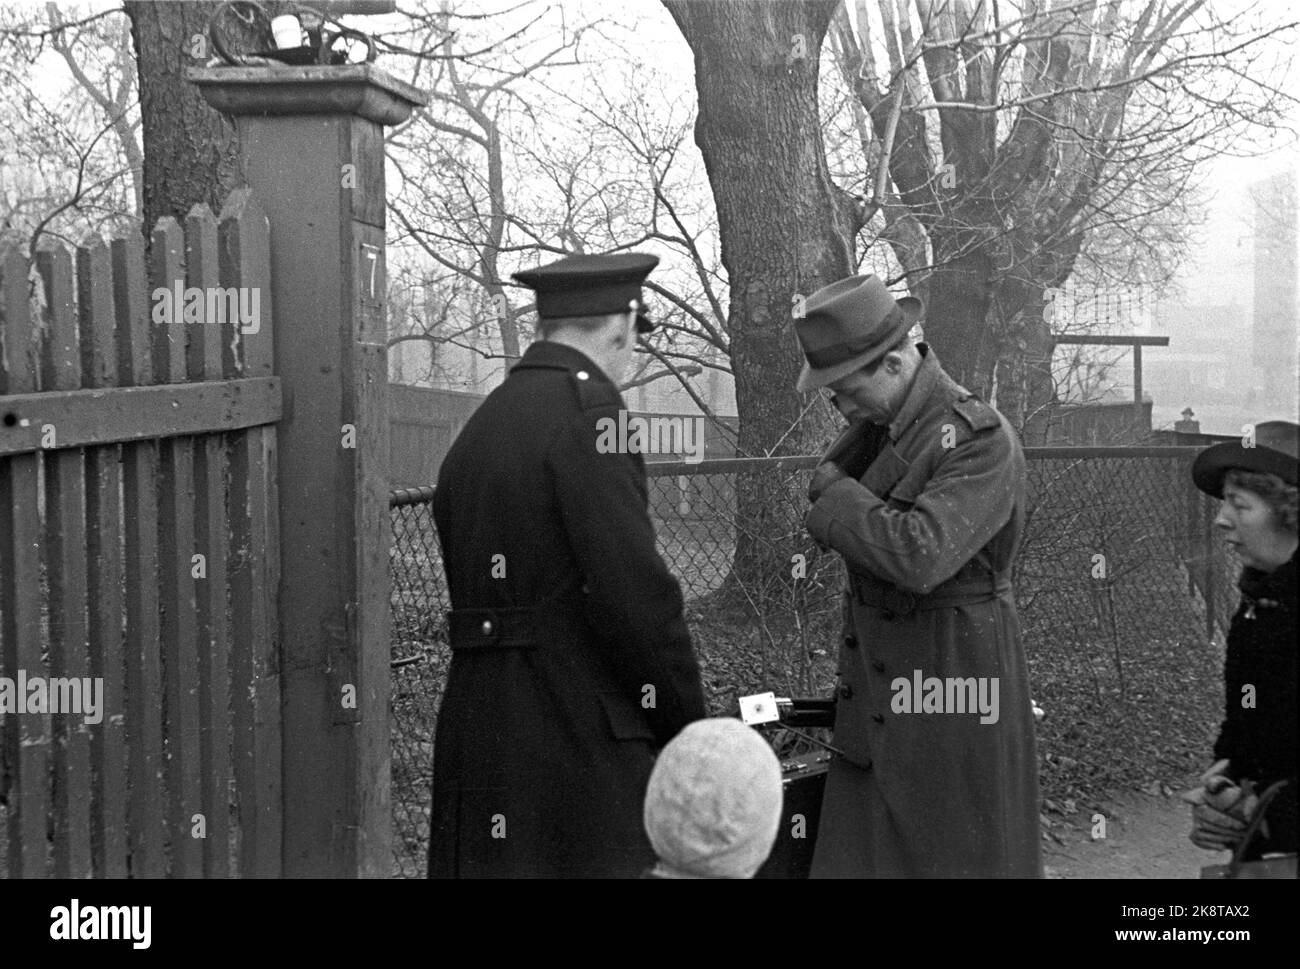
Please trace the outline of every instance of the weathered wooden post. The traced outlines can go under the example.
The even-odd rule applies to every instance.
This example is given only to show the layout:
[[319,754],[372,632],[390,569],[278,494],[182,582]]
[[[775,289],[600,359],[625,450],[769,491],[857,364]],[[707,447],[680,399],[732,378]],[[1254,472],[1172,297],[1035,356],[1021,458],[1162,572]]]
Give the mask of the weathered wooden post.
[[281,573],[278,601],[283,725],[284,875],[386,877],[390,874],[389,675],[389,440],[387,406],[384,126],[402,122],[426,99],[418,90],[367,64],[338,66],[201,68],[188,73],[212,106],[236,118],[243,174],[269,216],[276,371],[282,380],[284,409],[278,431]]

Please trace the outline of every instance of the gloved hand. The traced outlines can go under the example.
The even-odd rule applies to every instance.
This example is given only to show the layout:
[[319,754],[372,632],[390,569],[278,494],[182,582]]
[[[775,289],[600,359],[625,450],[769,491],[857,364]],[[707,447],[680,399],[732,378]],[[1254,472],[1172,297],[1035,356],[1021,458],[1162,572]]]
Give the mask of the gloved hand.
[[1219,811],[1205,803],[1193,807],[1193,827],[1189,837],[1193,844],[1208,850],[1235,849],[1244,835],[1246,824],[1229,814]]
[[[1184,794],[1183,799],[1193,805],[1193,829],[1189,837],[1198,847],[1214,850],[1235,848],[1241,840],[1258,804],[1252,781],[1246,779],[1239,785],[1225,774],[1230,761],[1222,760],[1215,763],[1201,778],[1201,786]],[[1259,830],[1267,836],[1266,821]]]
[[815,470],[809,486],[808,495],[810,502],[815,502],[828,487],[836,481],[849,476],[838,464],[831,461],[826,461],[819,465]]
[[1217,792],[1228,786],[1235,784],[1226,773],[1230,765],[1230,760],[1222,759],[1216,762],[1201,775],[1198,786],[1184,792],[1181,797],[1185,802],[1194,805],[1205,803],[1208,787]]

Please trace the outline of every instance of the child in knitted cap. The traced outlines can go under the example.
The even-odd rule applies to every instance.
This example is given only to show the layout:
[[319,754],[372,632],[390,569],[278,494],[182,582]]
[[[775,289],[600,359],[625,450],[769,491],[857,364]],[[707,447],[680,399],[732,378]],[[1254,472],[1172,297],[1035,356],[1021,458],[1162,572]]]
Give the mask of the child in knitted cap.
[[697,720],[683,729],[660,753],[649,779],[644,809],[644,825],[659,862],[646,877],[665,878],[752,878],[770,853],[781,817],[783,802],[782,775],[779,761],[765,740],[754,729],[731,717]]

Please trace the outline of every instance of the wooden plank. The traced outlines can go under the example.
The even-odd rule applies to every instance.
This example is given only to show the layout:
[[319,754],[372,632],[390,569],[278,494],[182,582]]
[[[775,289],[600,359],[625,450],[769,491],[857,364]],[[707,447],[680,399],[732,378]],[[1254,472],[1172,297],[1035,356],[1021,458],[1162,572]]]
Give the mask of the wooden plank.
[[348,196],[352,218],[381,230],[385,227],[386,209],[386,195],[384,181],[384,129],[378,126],[362,123],[340,125],[340,136],[350,142],[344,146],[355,167],[353,182],[342,190]]
[[[194,815],[201,814],[199,685],[195,583],[191,570],[195,544],[194,446],[192,437],[171,437],[160,443],[159,472],[159,575],[162,611],[163,677],[167,716],[164,726],[166,753],[164,776],[167,789],[170,876],[191,878],[202,877],[202,847],[193,834]],[[185,380],[186,329],[180,312],[154,325],[153,338],[155,377],[162,381],[175,383]],[[171,287],[184,278],[182,229],[173,218],[163,218],[154,229],[151,253],[155,287]]]
[[223,373],[227,379],[269,377],[274,374],[273,324],[275,312],[270,273],[270,233],[267,215],[249,188],[242,188],[231,193],[220,215],[219,238],[222,285],[247,288],[258,293],[261,317],[258,328],[239,332],[232,347],[238,347],[238,353],[223,357]]
[[1024,447],[1025,460],[1078,460],[1102,458],[1119,458],[1142,459],[1165,458],[1173,459],[1194,457],[1202,448],[1186,446],[1084,446],[1067,447]]
[[[124,721],[122,517],[120,498],[122,479],[121,448],[117,445],[105,445],[86,451],[86,506],[89,612],[89,672],[102,686],[99,722],[90,726],[90,747],[92,767],[91,842],[95,874],[99,877],[126,877],[126,754]],[[90,387],[114,386],[117,380],[116,325],[111,261],[108,247],[97,237],[77,250],[78,303],[84,385]]]
[[[694,476],[699,475],[771,472],[805,470],[814,468],[819,460],[817,454],[776,458],[730,458],[710,459],[692,464],[680,460],[666,461],[650,461],[646,463],[646,478],[675,477],[684,473]],[[1026,460],[1081,460],[1098,458],[1184,458],[1195,455],[1201,448],[1185,446],[1082,446],[1078,447],[1025,447],[1024,452]]]
[[[48,455],[45,468],[46,504],[45,540],[48,550],[48,600],[50,623],[50,677],[80,680],[88,674],[87,613],[88,591],[85,518],[85,464],[83,451],[71,448]],[[79,878],[91,876],[90,819],[91,785],[89,739],[81,714],[62,712],[53,715],[53,792],[54,873],[57,878]],[[72,261],[67,251],[60,247],[37,253],[37,265],[43,279],[47,306],[41,383],[50,390],[78,389],[82,374],[75,313]]]
[[1137,346],[1169,346],[1170,338],[1166,336],[1114,335],[1080,335],[1059,335],[1052,338],[1054,343],[1058,345]]
[[[203,434],[256,426],[277,421],[281,414],[280,380],[274,376],[241,380],[143,387],[98,388],[58,394],[48,393],[24,394],[6,398],[1,408],[5,420],[0,422],[0,455]],[[59,429],[55,447],[41,447],[43,427],[50,423]]]
[[[200,746],[202,812],[207,825],[203,842],[203,870],[205,877],[228,877],[230,870],[230,686],[228,678],[229,632],[227,610],[227,569],[229,534],[225,502],[225,440],[220,434],[207,434],[195,449],[195,551],[205,558],[206,574],[196,582],[197,625],[199,652]],[[188,285],[203,291],[220,286],[216,219],[207,205],[196,205],[187,216],[185,230]],[[186,374],[191,381],[218,380],[222,377],[222,344],[233,342],[239,320],[204,319],[199,328],[190,327]]]
[[[352,328],[351,377],[343,388],[343,419],[357,427],[357,445],[353,457],[353,541],[356,562],[355,609],[350,618],[354,629],[346,653],[330,659],[333,670],[348,670],[349,679],[342,682],[334,675],[338,697],[345,682],[355,684],[358,727],[352,738],[356,768],[358,842],[355,863],[359,877],[386,878],[391,870],[391,752],[390,703],[391,572],[390,553],[392,534],[388,505],[388,475],[391,464],[387,391],[388,383],[386,304],[387,286],[383,230],[356,223],[349,314]],[[346,722],[341,714],[353,712],[338,704],[334,723]],[[370,149],[372,156],[382,159],[382,139]],[[382,197],[382,163],[375,162],[380,171],[376,188]]]
[[[278,877],[281,872],[282,823],[281,790],[280,686],[276,636],[278,572],[278,500],[275,465],[276,430],[273,425],[234,433],[230,436],[231,582],[232,622],[231,666],[234,722],[233,749],[239,824],[239,873],[245,877]],[[222,209],[219,235],[222,285],[257,288],[260,296],[261,323],[256,332],[238,334],[222,364],[226,378],[267,376],[273,371],[273,318],[269,266],[269,221],[247,188],[233,192]]]
[[[162,696],[159,597],[157,569],[158,514],[155,478],[158,467],[156,443],[147,440],[123,446],[123,479],[126,619],[126,723],[129,751],[129,822],[130,872],[135,877],[159,878],[166,874],[163,768],[162,710],[158,699]],[[143,237],[133,234],[112,244],[115,302],[119,350],[118,367],[120,384],[148,385],[153,379]]]
[[[20,670],[32,675],[47,675],[42,653],[41,614],[41,584],[38,454],[0,457],[0,669],[15,679]],[[26,714],[6,716],[0,724],[0,740],[3,744],[3,763],[8,775],[9,816],[7,854],[9,874],[15,878],[40,878],[47,874],[48,763],[51,745],[50,719],[47,715]],[[37,350],[29,310],[28,260],[14,247],[0,260],[0,331],[6,351],[0,361],[0,394],[25,393],[37,389]]]

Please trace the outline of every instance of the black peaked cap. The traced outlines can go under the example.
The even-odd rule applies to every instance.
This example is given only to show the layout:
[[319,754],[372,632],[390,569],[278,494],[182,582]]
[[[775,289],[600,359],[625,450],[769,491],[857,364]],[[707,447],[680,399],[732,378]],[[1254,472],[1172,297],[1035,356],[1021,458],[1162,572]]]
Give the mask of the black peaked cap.
[[641,253],[624,253],[611,255],[572,255],[538,268],[512,274],[515,280],[535,291],[538,315],[541,319],[590,316],[637,311],[637,330],[643,333],[652,331],[656,326],[646,315],[640,291],[644,280],[660,261],[657,256]]

